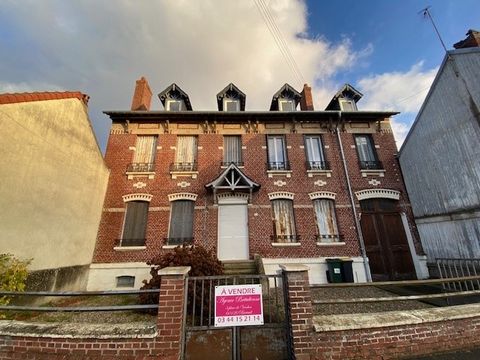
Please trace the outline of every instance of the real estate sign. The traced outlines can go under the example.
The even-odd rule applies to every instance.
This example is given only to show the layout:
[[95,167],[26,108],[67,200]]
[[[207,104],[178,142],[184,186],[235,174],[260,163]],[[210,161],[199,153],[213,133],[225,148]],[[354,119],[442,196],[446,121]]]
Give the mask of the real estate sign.
[[241,326],[254,325],[263,325],[264,321],[263,312],[262,287],[259,283],[255,285],[242,285],[220,286],[215,286],[215,327]]

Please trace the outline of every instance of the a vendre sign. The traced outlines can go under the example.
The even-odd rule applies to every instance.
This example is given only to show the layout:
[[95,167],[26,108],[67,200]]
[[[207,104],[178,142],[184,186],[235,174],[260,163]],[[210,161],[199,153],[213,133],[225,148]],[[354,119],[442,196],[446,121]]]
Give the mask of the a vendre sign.
[[264,321],[263,314],[262,287],[259,283],[255,285],[242,285],[220,286],[215,286],[215,327],[239,326],[254,325],[263,325]]

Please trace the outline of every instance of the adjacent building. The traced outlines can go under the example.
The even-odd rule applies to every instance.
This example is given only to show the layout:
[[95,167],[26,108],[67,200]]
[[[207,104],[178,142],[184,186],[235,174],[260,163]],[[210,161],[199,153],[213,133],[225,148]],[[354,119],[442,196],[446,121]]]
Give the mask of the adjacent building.
[[478,148],[480,137],[480,32],[469,29],[466,39],[454,45],[456,49],[447,52],[429,92],[400,151],[400,162],[412,205],[421,240],[429,262],[433,262],[437,258],[480,258],[480,158]]
[[96,239],[109,172],[105,164],[90,124],[87,111],[88,96],[79,92],[36,92],[32,93],[0,94],[0,125],[2,132],[0,151],[0,171],[2,175],[0,190],[0,253],[10,253],[22,259],[32,259],[29,268],[31,272],[28,282],[30,288],[48,290],[85,288]]
[[146,79],[137,80],[131,110],[105,111],[112,122],[105,158],[111,172],[88,285],[91,290],[125,287],[140,287],[143,279],[149,278],[149,268],[145,263],[154,256],[167,252],[180,245],[201,245],[214,251],[225,262],[250,260],[258,254],[267,273],[277,272],[280,263],[300,263],[308,265],[312,283],[326,283],[327,259],[339,257],[353,261],[353,281],[425,277],[423,253],[414,228],[412,215],[396,156],[397,151],[389,120],[395,112],[359,111],[356,102],[363,96],[350,85],[345,85],[334,97],[325,111],[314,111],[311,88],[305,85],[301,93],[286,83],[273,96],[269,111],[246,111],[246,94],[234,84],[229,84],[216,95],[218,111],[194,111],[189,95],[176,84],[172,84],[158,95],[165,111],[149,111],[152,92]]

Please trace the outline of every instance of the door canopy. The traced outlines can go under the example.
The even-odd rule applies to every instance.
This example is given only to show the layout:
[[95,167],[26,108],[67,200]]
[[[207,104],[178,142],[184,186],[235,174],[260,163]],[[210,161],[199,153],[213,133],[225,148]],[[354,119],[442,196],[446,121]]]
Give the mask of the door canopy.
[[245,192],[249,193],[250,201],[253,191],[257,191],[260,187],[260,185],[256,183],[243,173],[235,164],[236,163],[231,163],[216,179],[209,183],[204,186],[208,189],[212,189],[213,191],[215,204],[217,201],[217,196],[216,196],[219,191],[226,192]]

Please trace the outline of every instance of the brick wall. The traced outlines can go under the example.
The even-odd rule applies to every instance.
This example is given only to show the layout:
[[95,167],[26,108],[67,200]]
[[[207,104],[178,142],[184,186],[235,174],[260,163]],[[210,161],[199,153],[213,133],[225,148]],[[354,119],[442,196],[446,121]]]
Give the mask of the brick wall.
[[[146,261],[158,254],[170,250],[162,249],[164,238],[168,236],[170,205],[167,196],[172,193],[187,192],[198,194],[194,218],[194,236],[196,244],[200,244],[215,251],[217,243],[217,225],[218,208],[214,206],[213,197],[203,186],[218,176],[222,170],[220,166],[223,154],[223,134],[189,131],[198,135],[198,165],[199,173],[197,178],[183,177],[172,179],[168,168],[175,159],[176,134],[164,133],[159,125],[159,130],[142,130],[136,127],[133,132],[118,130],[119,124],[115,124],[115,130],[110,134],[106,154],[106,162],[112,170],[93,262],[100,263]],[[248,216],[250,239],[250,255],[257,253],[264,257],[279,258],[314,258],[334,256],[360,256],[358,237],[350,201],[336,133],[321,129],[326,159],[330,164],[332,172],[330,178],[320,174],[308,178],[305,163],[304,134],[280,129],[277,133],[285,133],[288,157],[292,170],[291,177],[280,176],[268,177],[266,170],[267,155],[266,133],[274,134],[275,130],[261,128],[261,133],[246,133],[242,130],[244,173],[261,186],[260,190],[254,193],[252,201],[248,208]],[[386,188],[401,191],[399,206],[407,215],[414,234],[414,241],[418,253],[423,253],[413,225],[411,209],[406,195],[397,160],[395,156],[397,151],[395,141],[387,123],[381,131],[374,132],[375,123],[371,123],[366,132],[372,133],[377,149],[379,160],[383,162],[386,171],[384,177],[372,176],[362,177],[354,144],[354,132],[359,133],[358,129],[347,128],[341,135],[353,191],[375,188]],[[122,195],[139,192],[153,195],[148,216],[146,249],[138,251],[114,251],[113,249],[121,235],[123,223],[125,204],[122,199]],[[300,247],[272,247],[270,237],[273,233],[271,202],[268,198],[268,192],[286,191],[295,193],[294,210],[297,233],[301,236]],[[316,246],[317,231],[312,203],[307,194],[316,191],[328,191],[336,193],[335,205],[339,231],[346,244],[342,246]],[[128,148],[135,145],[135,133],[157,134],[158,138],[154,179],[139,177],[129,180],[125,173],[126,167],[132,160],[134,151]],[[380,182],[372,186],[372,178]],[[355,200],[358,208],[360,203]]]

